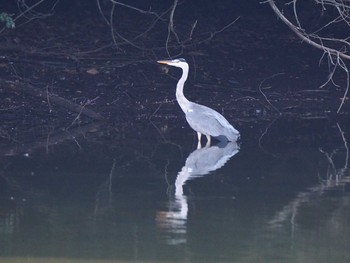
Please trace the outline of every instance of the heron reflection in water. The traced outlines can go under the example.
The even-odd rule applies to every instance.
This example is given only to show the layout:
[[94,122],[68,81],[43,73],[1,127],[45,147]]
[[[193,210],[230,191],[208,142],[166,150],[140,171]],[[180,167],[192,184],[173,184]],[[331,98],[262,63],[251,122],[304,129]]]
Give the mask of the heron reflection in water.
[[236,142],[222,142],[217,145],[209,147],[207,146],[193,151],[187,158],[185,164],[178,173],[175,182],[175,191],[174,196],[171,196],[168,205],[168,211],[159,211],[156,218],[158,227],[162,230],[162,232],[165,237],[166,243],[174,245],[185,243],[187,242],[187,219],[189,208],[186,195],[184,193],[184,187],[187,181],[201,177],[222,167],[226,164],[228,160],[239,152],[239,147]]
[[181,68],[182,70],[182,75],[177,84],[176,93],[176,98],[181,108],[185,114],[187,121],[191,128],[197,132],[198,140],[198,148],[202,147],[201,146],[201,137],[203,133],[207,139],[207,146],[209,146],[211,142],[211,136],[215,137],[221,141],[236,141],[239,137],[239,133],[221,114],[214,110],[206,106],[195,103],[190,101],[185,97],[183,92],[184,84],[187,79],[189,70],[189,66],[187,62],[182,58],[178,59],[168,60],[164,60],[156,61],[159,63]]

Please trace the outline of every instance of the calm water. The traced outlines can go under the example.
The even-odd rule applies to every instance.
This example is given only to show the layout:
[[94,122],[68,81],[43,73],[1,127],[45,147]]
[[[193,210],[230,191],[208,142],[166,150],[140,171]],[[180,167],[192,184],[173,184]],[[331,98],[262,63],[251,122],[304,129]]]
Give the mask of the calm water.
[[123,135],[113,129],[99,127],[82,135],[76,134],[74,139],[66,139],[52,144],[38,143],[18,146],[19,150],[34,149],[31,153],[8,156],[15,150],[5,149],[1,158],[0,189],[0,262],[319,262],[350,262],[350,204],[347,138],[349,134],[349,126],[328,121],[294,121],[279,120],[274,123],[257,124],[241,123],[242,140],[239,144],[233,143],[197,149],[192,131],[180,128],[162,135],[161,130],[150,127],[139,138]]

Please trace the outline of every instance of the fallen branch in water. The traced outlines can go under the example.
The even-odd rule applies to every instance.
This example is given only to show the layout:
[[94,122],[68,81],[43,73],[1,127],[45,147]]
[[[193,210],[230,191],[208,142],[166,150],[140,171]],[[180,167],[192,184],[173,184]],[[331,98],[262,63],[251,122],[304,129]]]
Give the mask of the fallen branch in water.
[[50,152],[49,151],[49,147],[63,142],[67,140],[72,140],[80,136],[84,136],[85,132],[86,133],[97,131],[100,126],[104,124],[103,122],[95,122],[80,126],[70,129],[69,131],[58,128],[47,134],[47,136],[42,136],[33,140],[17,142],[12,143],[9,145],[0,148],[0,156],[13,156],[21,154],[24,154],[29,157],[31,153],[38,149],[46,149],[46,153]]
[[90,109],[86,108],[86,105],[80,105],[68,100],[53,93],[49,93],[47,89],[43,89],[35,87],[31,84],[13,81],[8,81],[0,79],[0,86],[6,89],[23,93],[41,98],[45,101],[48,97],[50,102],[58,105],[71,111],[76,112],[80,115],[84,115],[94,120],[101,121],[106,119],[98,113]]

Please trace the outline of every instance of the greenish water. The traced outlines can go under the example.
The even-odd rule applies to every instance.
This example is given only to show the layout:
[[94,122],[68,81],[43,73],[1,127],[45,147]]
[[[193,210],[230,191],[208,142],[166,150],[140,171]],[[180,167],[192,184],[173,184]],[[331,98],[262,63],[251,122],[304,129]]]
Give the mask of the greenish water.
[[293,123],[282,121],[276,123],[265,132],[267,126],[252,126],[242,130],[242,141],[238,144],[219,145],[197,150],[191,134],[178,130],[169,136],[173,141],[156,140],[158,133],[150,131],[145,133],[146,138],[116,139],[111,133],[98,136],[94,133],[85,134],[49,147],[36,149],[28,154],[1,157],[0,188],[0,262],[349,262],[350,224],[350,206],[347,138],[348,132],[347,127],[335,123],[323,122],[301,122]]

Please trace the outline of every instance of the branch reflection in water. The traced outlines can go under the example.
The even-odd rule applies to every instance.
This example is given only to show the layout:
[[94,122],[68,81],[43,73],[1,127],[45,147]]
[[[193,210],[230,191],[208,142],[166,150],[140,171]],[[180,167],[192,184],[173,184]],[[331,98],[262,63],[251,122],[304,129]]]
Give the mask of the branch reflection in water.
[[[298,213],[299,215],[299,210],[302,210],[303,206],[307,204],[310,206],[313,200],[318,200],[323,195],[330,192],[332,190],[341,189],[350,183],[350,178],[348,166],[349,164],[349,150],[347,142],[343,131],[337,122],[338,131],[339,129],[340,136],[343,142],[343,149],[339,148],[335,149],[330,153],[326,152],[321,148],[318,150],[324,155],[326,160],[327,160],[328,166],[326,170],[326,175],[323,179],[320,174],[320,180],[319,184],[309,187],[306,191],[302,191],[297,194],[294,199],[293,199],[278,212],[269,223],[270,227],[276,228],[281,227],[284,223],[288,222],[292,225],[292,229],[294,232],[294,226],[296,223]],[[344,156],[344,163],[341,168],[336,168],[335,161],[337,153],[340,153],[340,157]]]
[[168,204],[168,211],[159,211],[157,214],[157,225],[164,235],[166,244],[173,245],[182,244],[187,242],[187,229],[186,225],[189,207],[188,209],[187,197],[184,193],[184,186],[186,182],[206,175],[224,166],[228,160],[239,152],[239,147],[237,142],[221,142],[214,146],[206,146],[203,148],[199,148],[192,152],[187,158],[185,164],[179,172],[175,182],[175,192],[170,197]]

